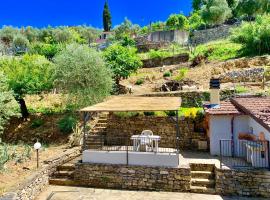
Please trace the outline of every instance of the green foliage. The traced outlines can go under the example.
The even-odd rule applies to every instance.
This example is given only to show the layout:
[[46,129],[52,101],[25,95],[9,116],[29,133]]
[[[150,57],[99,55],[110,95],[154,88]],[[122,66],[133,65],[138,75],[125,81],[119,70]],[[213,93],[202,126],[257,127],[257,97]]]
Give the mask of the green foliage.
[[36,43],[32,43],[30,47],[29,53],[32,54],[38,54],[44,56],[49,59],[51,59],[64,48],[63,45],[55,44],[49,44],[37,42]]
[[184,15],[180,14],[173,14],[167,19],[166,24],[167,28],[171,30],[187,30],[189,29],[189,25],[188,20]]
[[211,25],[221,24],[225,22],[226,20],[227,19],[231,17],[232,13],[231,9],[230,9],[226,0],[207,0],[205,4],[205,5],[202,6],[201,15],[202,13],[202,19],[206,22]]
[[249,89],[243,86],[239,85],[238,84],[235,88],[235,91],[237,94],[246,93],[250,90]]
[[158,21],[159,22],[155,22],[151,24],[151,31],[154,31],[152,32],[157,31],[162,31],[166,28],[166,24],[164,22]]
[[165,58],[170,56],[170,53],[165,51],[159,50],[155,50],[151,49],[148,53],[148,55],[150,59],[159,58]]
[[242,15],[250,17],[254,16],[260,13],[261,9],[261,7],[260,0],[239,0],[239,2],[236,10],[237,10],[238,15]]
[[27,52],[26,51],[29,45],[29,41],[25,36],[21,34],[18,34],[14,36],[12,44],[14,51],[16,54],[21,53]]
[[11,45],[12,42],[16,34],[17,35],[19,32],[20,31],[16,28],[14,28],[10,26],[4,26],[0,31],[0,38],[5,45]]
[[139,116],[141,114],[138,112],[114,112],[114,116],[115,115],[120,118],[127,118]]
[[163,77],[171,77],[172,76],[171,72],[167,71],[165,73],[164,71]]
[[71,133],[74,128],[75,128],[77,121],[77,119],[70,115],[68,115],[64,117],[57,122],[58,127],[59,129],[62,133],[67,134]]
[[112,87],[113,82],[111,70],[107,68],[102,58],[101,54],[85,45],[74,44],[66,45],[66,48],[57,55],[54,60],[56,65],[54,75],[55,80],[55,84],[58,88],[63,90],[63,92],[68,94],[69,98],[69,103],[77,107],[87,106],[98,102],[110,94]]
[[234,43],[227,40],[218,40],[220,41],[215,41],[200,45],[197,46],[194,53],[194,56],[199,55],[203,55],[207,56],[208,60],[213,60],[224,61],[229,59],[236,58],[242,55],[242,45],[240,44]]
[[103,14],[103,23],[104,31],[110,31],[112,24],[111,14],[110,11],[108,3],[108,1],[106,0],[104,5]]
[[13,92],[9,90],[8,81],[7,79],[1,71],[0,72],[0,137],[3,132],[4,128],[4,127],[9,120],[12,116],[18,115],[17,110],[18,112],[18,105],[13,96]]
[[184,79],[188,71],[188,68],[181,68],[180,70],[179,68],[178,74],[175,78],[175,80],[180,81]]
[[41,127],[44,123],[44,120],[40,119],[37,119],[33,120],[33,122],[31,124],[32,129],[33,128],[37,128]]
[[155,112],[144,112],[144,115],[147,116],[154,116],[155,114]]
[[192,8],[196,11],[200,10],[204,3],[204,0],[193,0],[192,3]]
[[232,41],[243,45],[245,50],[248,54],[262,54],[269,53],[270,51],[270,25],[269,27],[270,21],[270,15],[268,14],[269,15],[258,16],[255,22],[244,22],[239,28],[235,28],[232,32]]
[[[132,36],[136,35],[140,30],[140,26],[136,24],[132,24],[132,22],[127,18],[125,18],[123,23],[122,23],[114,28],[114,34],[115,32],[114,39],[118,41],[129,39],[129,40],[133,40],[132,45],[129,46],[133,46],[135,45],[135,41],[132,38]],[[122,46],[126,46],[128,45],[124,45]]]
[[135,83],[135,85],[142,85],[144,83],[144,79],[142,78],[138,79]]
[[122,46],[126,47],[130,46],[131,47],[135,47],[136,42],[135,41],[135,40],[130,37],[130,36],[126,34],[127,35],[123,35],[120,43]]
[[36,94],[41,92],[51,90],[53,82],[52,77],[53,64],[44,57],[39,55],[25,55],[21,58],[11,57],[13,58],[3,57],[0,61],[0,68],[4,71],[8,78],[9,87],[15,92],[15,96],[22,97],[26,94]]
[[195,30],[203,26],[205,26],[205,24],[202,18],[200,13],[198,12],[193,12],[191,16],[188,18],[189,22],[189,25],[192,30]]
[[116,82],[118,84],[122,77],[123,78],[127,78],[132,74],[130,73],[136,72],[138,68],[142,65],[142,63],[140,59],[136,53],[137,49],[132,47],[124,47],[118,44],[114,44],[106,49],[103,55],[107,64],[113,72],[113,75]]

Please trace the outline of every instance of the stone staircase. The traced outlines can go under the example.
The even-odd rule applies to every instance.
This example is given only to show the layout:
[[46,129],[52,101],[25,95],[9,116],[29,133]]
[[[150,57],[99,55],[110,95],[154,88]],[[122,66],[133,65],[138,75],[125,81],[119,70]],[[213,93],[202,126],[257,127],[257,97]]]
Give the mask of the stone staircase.
[[192,193],[200,193],[215,194],[215,168],[214,164],[198,164],[192,163],[191,165],[190,163],[191,171],[191,186],[190,188]]
[[67,163],[64,164],[57,167],[57,169],[49,178],[49,184],[53,185],[68,186],[76,186],[76,184],[74,180],[74,177],[75,163],[79,162],[81,160],[81,156],[80,156],[76,158]]
[[99,114],[98,120],[95,126],[90,131],[89,136],[92,136],[86,138],[86,148],[88,149],[92,148],[96,149],[101,147],[103,146],[103,142],[100,137],[102,135],[106,135],[107,133],[107,128],[108,114],[110,113],[104,113],[106,112]]

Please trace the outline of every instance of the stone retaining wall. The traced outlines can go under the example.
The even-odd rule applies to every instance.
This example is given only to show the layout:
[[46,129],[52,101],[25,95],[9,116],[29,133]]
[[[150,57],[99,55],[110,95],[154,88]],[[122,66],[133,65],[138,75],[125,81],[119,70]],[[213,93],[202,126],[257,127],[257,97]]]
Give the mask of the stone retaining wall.
[[189,54],[185,53],[184,53],[182,54],[181,54],[169,57],[163,58],[157,58],[142,60],[143,64],[143,66],[141,67],[146,68],[161,67],[165,65],[174,65],[179,64],[185,62],[187,62],[189,59]]
[[215,28],[213,28],[202,30],[194,31],[191,35],[190,40],[192,44],[196,45],[206,43],[210,41],[211,41],[228,37],[230,34],[230,29],[233,28],[237,27],[237,25],[222,25]]
[[42,190],[45,187],[49,184],[48,179],[49,181],[49,176],[56,171],[57,166],[61,165],[73,159],[79,155],[80,153],[81,148],[76,148],[68,150],[60,155],[57,156],[46,161],[44,161],[45,165],[43,168],[34,173],[29,177],[17,188],[12,191],[9,192],[2,197],[3,199],[24,200],[32,200],[36,198]]
[[[159,143],[160,147],[171,148],[176,148],[176,130],[175,123],[168,117],[146,116],[122,117],[112,114],[110,114],[108,119],[107,126],[107,136],[112,137],[131,137],[132,135],[139,134],[144,130],[151,130],[157,135],[161,136],[161,139]],[[199,119],[183,118],[179,120],[180,136],[180,148],[198,150],[198,141],[203,140],[207,140],[206,135],[202,133],[195,132],[195,126],[202,126]]]
[[222,83],[233,82],[262,82],[263,80],[264,68],[262,67],[260,68],[255,68],[239,70],[235,71],[231,71],[221,75],[220,78],[220,79]]
[[265,170],[232,170],[220,169],[216,169],[216,191],[218,194],[229,195],[245,196],[264,197],[270,197],[270,171]]
[[102,188],[124,189],[137,190],[167,191],[177,191],[177,192],[190,190],[190,184],[191,176],[189,167],[185,168],[172,168],[156,167],[136,166],[116,165],[94,164],[90,164],[78,163],[75,168],[74,179],[75,181],[80,183],[80,185],[84,186]]

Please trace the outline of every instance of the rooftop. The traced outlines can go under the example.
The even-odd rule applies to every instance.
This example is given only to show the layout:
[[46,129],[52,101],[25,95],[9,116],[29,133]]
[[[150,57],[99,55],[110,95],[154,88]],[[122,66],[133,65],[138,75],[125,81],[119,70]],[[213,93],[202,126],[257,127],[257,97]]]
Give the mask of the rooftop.
[[138,111],[174,111],[178,110],[181,105],[181,98],[179,97],[150,97],[130,96],[118,96],[107,100],[107,101],[91,106],[82,109],[81,112],[117,112]]

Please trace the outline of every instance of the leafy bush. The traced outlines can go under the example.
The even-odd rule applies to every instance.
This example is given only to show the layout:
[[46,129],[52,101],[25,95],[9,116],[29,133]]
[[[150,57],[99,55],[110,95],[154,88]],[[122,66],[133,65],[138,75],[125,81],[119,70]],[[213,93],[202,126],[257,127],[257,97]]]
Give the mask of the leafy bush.
[[119,83],[122,77],[123,78],[127,78],[132,74],[130,73],[136,72],[138,68],[142,66],[142,63],[140,59],[136,53],[138,49],[131,47],[124,47],[118,44],[114,44],[106,49],[104,53],[104,57],[107,64],[113,72],[113,75],[117,85]]
[[144,115],[147,116],[154,116],[155,114],[155,112],[144,112]]
[[167,19],[166,24],[167,28],[171,30],[179,30],[183,29],[188,30],[189,27],[188,20],[184,15],[180,14],[173,14]]
[[29,52],[31,54],[37,54],[42,55],[49,59],[51,59],[58,53],[63,49],[63,45],[58,44],[54,44],[38,43],[35,43],[31,44]]
[[237,85],[235,88],[235,92],[239,94],[243,93],[247,93],[249,91],[248,88],[247,88],[243,86]]
[[95,50],[90,48],[86,45],[70,44],[54,58],[55,64],[56,65],[54,74],[55,82],[54,82],[57,87],[63,90],[63,92],[68,94],[68,98],[69,104],[74,104],[74,108],[77,108],[90,105],[98,102],[110,94],[112,87],[113,82],[112,79],[112,73],[110,69],[106,66],[101,54]]
[[138,112],[115,112],[114,115],[116,115],[118,117],[123,118],[127,118],[139,116],[141,114]]
[[148,54],[148,56],[150,59],[161,58],[165,58],[170,56],[171,54],[168,52],[159,50],[155,50],[151,49]]
[[181,68],[180,70],[179,68],[178,74],[175,78],[175,80],[180,81],[184,79],[188,71],[188,68]]
[[171,77],[172,76],[171,72],[167,71],[168,72],[164,72],[163,77]]
[[192,30],[195,30],[200,28],[201,27],[205,25],[205,24],[199,12],[193,12],[191,16],[188,18],[189,22],[189,25]]
[[44,120],[40,119],[36,119],[32,122],[31,126],[32,128],[36,128],[40,127],[44,124]]
[[269,27],[270,21],[270,14],[266,15],[260,16],[257,17],[255,22],[244,22],[239,28],[235,28],[232,32],[232,35],[231,40],[235,42],[244,45],[244,48],[247,53],[252,54],[259,54],[269,53],[270,51],[270,25]]
[[138,79],[135,83],[135,85],[142,85],[144,83],[144,79],[142,78]]
[[71,133],[74,128],[75,128],[77,121],[77,119],[70,115],[68,115],[66,116],[60,120],[59,120],[57,124],[59,129],[62,133],[67,134]]

